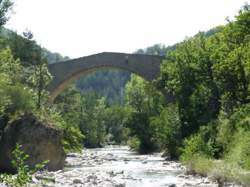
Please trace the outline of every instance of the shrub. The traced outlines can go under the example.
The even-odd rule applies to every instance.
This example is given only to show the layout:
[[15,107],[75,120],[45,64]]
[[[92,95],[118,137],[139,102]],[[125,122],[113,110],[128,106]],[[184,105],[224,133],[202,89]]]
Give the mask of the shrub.
[[199,174],[203,176],[206,176],[213,168],[214,167],[213,160],[202,156],[195,156],[192,158],[187,163],[186,161],[186,166],[189,173],[192,174],[198,173]]
[[184,145],[182,149],[181,147],[181,160],[184,161],[192,160],[193,158],[197,156],[201,156],[205,158],[210,158],[213,156],[214,152],[215,151],[212,143],[210,139],[209,140],[205,140],[205,134],[204,132],[206,129],[201,128],[199,132],[196,134],[192,135],[188,138],[184,140]]
[[37,164],[36,164],[34,169],[29,168],[25,163],[25,162],[29,157],[28,155],[24,153],[21,149],[21,145],[17,144],[16,145],[16,146],[13,152],[12,151],[13,157],[12,164],[15,169],[16,167],[17,173],[16,175],[5,174],[1,176],[3,182],[9,186],[14,186],[12,187],[19,186],[23,186],[32,181],[32,175],[39,170],[43,169],[48,162],[47,160],[41,163]]
[[150,128],[151,128],[153,132],[153,136],[152,138],[155,143],[161,148],[165,149],[165,154],[166,154],[172,158],[177,158],[179,155],[178,151],[178,147],[180,144],[180,121],[177,108],[175,105],[168,105],[170,106],[164,108],[161,112],[159,116],[157,116],[151,117],[150,122]]
[[7,77],[6,76],[6,75],[1,73],[0,76],[0,96],[1,94],[0,101],[0,116],[3,115],[4,111],[5,112],[7,105],[9,105],[10,101],[9,97],[6,93],[5,89],[9,82]]
[[36,115],[38,116],[38,118],[48,124],[52,124],[63,131],[63,138],[62,142],[64,150],[66,153],[71,152],[81,152],[83,145],[83,140],[85,136],[81,133],[80,129],[74,124],[67,123],[59,113],[54,110],[53,108],[49,109],[44,108],[46,109],[41,108]]
[[135,151],[139,151],[140,145],[141,144],[139,139],[135,136],[133,137],[132,137],[128,140],[128,144],[131,149]]
[[32,95],[29,91],[29,89],[24,87],[24,85],[18,84],[17,85],[11,86],[7,86],[5,89],[5,93],[9,98],[10,102],[6,109],[8,113],[13,113],[17,111],[29,111],[33,110],[35,105],[33,100]]
[[250,170],[250,131],[245,131],[242,129],[241,129],[234,135],[232,143],[231,143],[229,152],[225,156],[226,161],[238,167],[248,170]]
[[[219,145],[223,148],[224,155],[228,153],[232,148],[230,147],[233,145],[238,143],[236,142],[233,143],[235,134],[236,134],[240,131],[250,131],[250,103],[246,105],[241,107],[234,111],[231,116],[229,116],[225,115],[223,111],[221,111],[218,122],[218,128],[217,126],[218,131],[216,140]],[[238,136],[240,135],[235,135]]]

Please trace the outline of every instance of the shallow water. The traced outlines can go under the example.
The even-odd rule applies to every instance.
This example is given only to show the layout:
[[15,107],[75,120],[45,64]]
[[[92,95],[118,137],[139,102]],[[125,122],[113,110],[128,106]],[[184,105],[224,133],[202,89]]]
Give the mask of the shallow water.
[[145,187],[178,186],[215,187],[219,185],[210,181],[206,178],[199,177],[197,176],[185,175],[185,168],[179,163],[171,161],[165,161],[165,159],[161,157],[161,154],[143,155],[139,155],[129,150],[129,148],[125,146],[109,146],[109,147],[94,149],[84,149],[81,154],[68,154],[66,161],[65,169],[55,172],[49,172],[39,173],[34,176],[33,179],[34,184],[42,184],[45,186],[84,186],[89,187],[93,186],[108,187],[116,186],[117,187]]

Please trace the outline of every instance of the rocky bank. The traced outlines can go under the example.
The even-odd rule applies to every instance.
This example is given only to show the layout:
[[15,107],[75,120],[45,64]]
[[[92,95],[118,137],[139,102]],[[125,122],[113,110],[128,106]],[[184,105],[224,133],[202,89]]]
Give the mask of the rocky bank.
[[61,141],[63,136],[62,131],[56,128],[52,125],[46,124],[38,120],[34,115],[29,113],[22,115],[17,119],[10,123],[4,128],[0,142],[0,172],[15,172],[15,170],[11,164],[12,157],[13,159],[12,153],[17,143],[22,145],[22,149],[25,153],[29,155],[29,159],[27,161],[27,165],[33,168],[36,164],[46,160],[50,160],[46,167],[51,171],[62,169],[66,158]]

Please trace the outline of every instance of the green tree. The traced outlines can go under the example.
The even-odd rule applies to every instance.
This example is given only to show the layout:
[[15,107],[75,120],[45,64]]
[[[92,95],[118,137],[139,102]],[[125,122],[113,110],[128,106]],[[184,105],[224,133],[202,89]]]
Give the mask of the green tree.
[[153,130],[153,137],[152,139],[157,142],[158,145],[160,145],[161,149],[165,150],[165,155],[169,156],[170,158],[174,159],[178,158],[179,154],[179,146],[181,145],[180,128],[180,121],[178,112],[178,108],[173,104],[169,104],[168,106],[164,107],[159,116],[157,116],[151,117],[150,122],[150,126]]
[[108,135],[110,135],[110,137],[108,141],[110,141],[116,144],[122,144],[127,143],[129,130],[125,127],[130,113],[129,109],[127,107],[115,105],[113,107],[112,105],[107,108],[107,111],[105,119],[105,125]]
[[9,0],[1,0],[0,3],[0,27],[1,27],[7,22],[9,18],[9,14],[10,10],[13,5],[13,2]]
[[131,112],[127,122],[127,126],[131,129],[130,130],[131,135],[137,137],[139,141],[138,151],[142,153],[148,153],[156,150],[160,147],[153,138],[154,129],[150,125],[150,118],[154,116],[159,115],[162,108],[162,97],[160,93],[155,90],[151,83],[147,83],[140,78],[136,76],[132,76],[131,80],[126,86],[126,105],[131,108]]

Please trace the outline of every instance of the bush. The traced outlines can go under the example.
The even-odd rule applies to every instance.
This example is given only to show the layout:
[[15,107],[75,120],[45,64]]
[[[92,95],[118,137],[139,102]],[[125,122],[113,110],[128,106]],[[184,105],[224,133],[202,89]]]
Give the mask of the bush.
[[1,175],[1,178],[3,182],[9,186],[14,186],[12,187],[19,186],[23,186],[32,181],[32,175],[39,170],[43,169],[48,162],[49,161],[45,161],[36,165],[34,169],[30,169],[25,163],[25,162],[29,157],[29,155],[25,154],[21,149],[21,145],[17,144],[13,152],[12,151],[13,157],[12,164],[15,169],[16,167],[17,173],[17,175],[11,175],[7,174]]
[[9,98],[10,101],[9,104],[6,109],[8,113],[13,113],[17,111],[29,111],[33,110],[35,105],[33,100],[32,95],[28,88],[25,88],[24,85],[18,84],[17,85],[11,86],[7,86],[5,89],[5,93]]
[[230,148],[229,152],[225,156],[226,161],[238,167],[248,170],[250,170],[250,131],[245,131],[242,129],[241,129],[234,135],[232,143],[230,144]]
[[150,120],[150,128],[151,128],[153,132],[153,136],[152,138],[154,142],[158,142],[156,143],[161,149],[165,149],[165,154],[169,156],[171,157],[169,158],[177,158],[179,155],[178,151],[178,147],[180,144],[180,121],[178,111],[176,106],[174,105],[168,105],[170,106],[164,108],[161,112],[159,116],[152,117]]
[[74,124],[70,124],[65,121],[59,113],[52,109],[51,110],[47,109],[44,109],[39,111],[39,118],[49,124],[53,124],[57,127],[63,130],[63,138],[62,142],[64,150],[66,153],[73,152],[80,152],[82,151],[84,135],[81,132],[79,128]]
[[250,131],[250,103],[246,105],[241,107],[234,111],[231,116],[227,116],[223,111],[221,111],[218,122],[218,128],[217,126],[218,131],[216,140],[219,145],[223,148],[223,151],[224,155],[228,153],[231,149],[231,145],[234,139],[235,134],[240,131]]
[[140,147],[140,143],[141,144],[139,139],[135,136],[133,137],[132,137],[128,140],[128,144],[131,149],[138,152]]
[[199,132],[196,134],[192,135],[188,138],[184,140],[184,145],[182,149],[181,147],[181,160],[183,161],[187,161],[191,160],[196,157],[199,156],[206,158],[210,158],[213,156],[214,152],[215,151],[211,141],[210,142],[210,138],[207,142],[205,139],[206,138],[204,132],[204,131],[206,131],[201,128]]
[[186,164],[187,169],[190,174],[195,174],[197,173],[203,176],[206,176],[213,168],[214,167],[213,160],[211,159],[206,158],[202,156],[194,156],[194,157],[190,159],[192,160],[187,161]]
[[9,97],[6,93],[5,89],[9,82],[7,77],[6,76],[6,75],[1,73],[0,76],[0,96],[1,94],[0,101],[0,116],[2,116],[3,115],[5,111],[7,106],[9,105],[10,101]]

